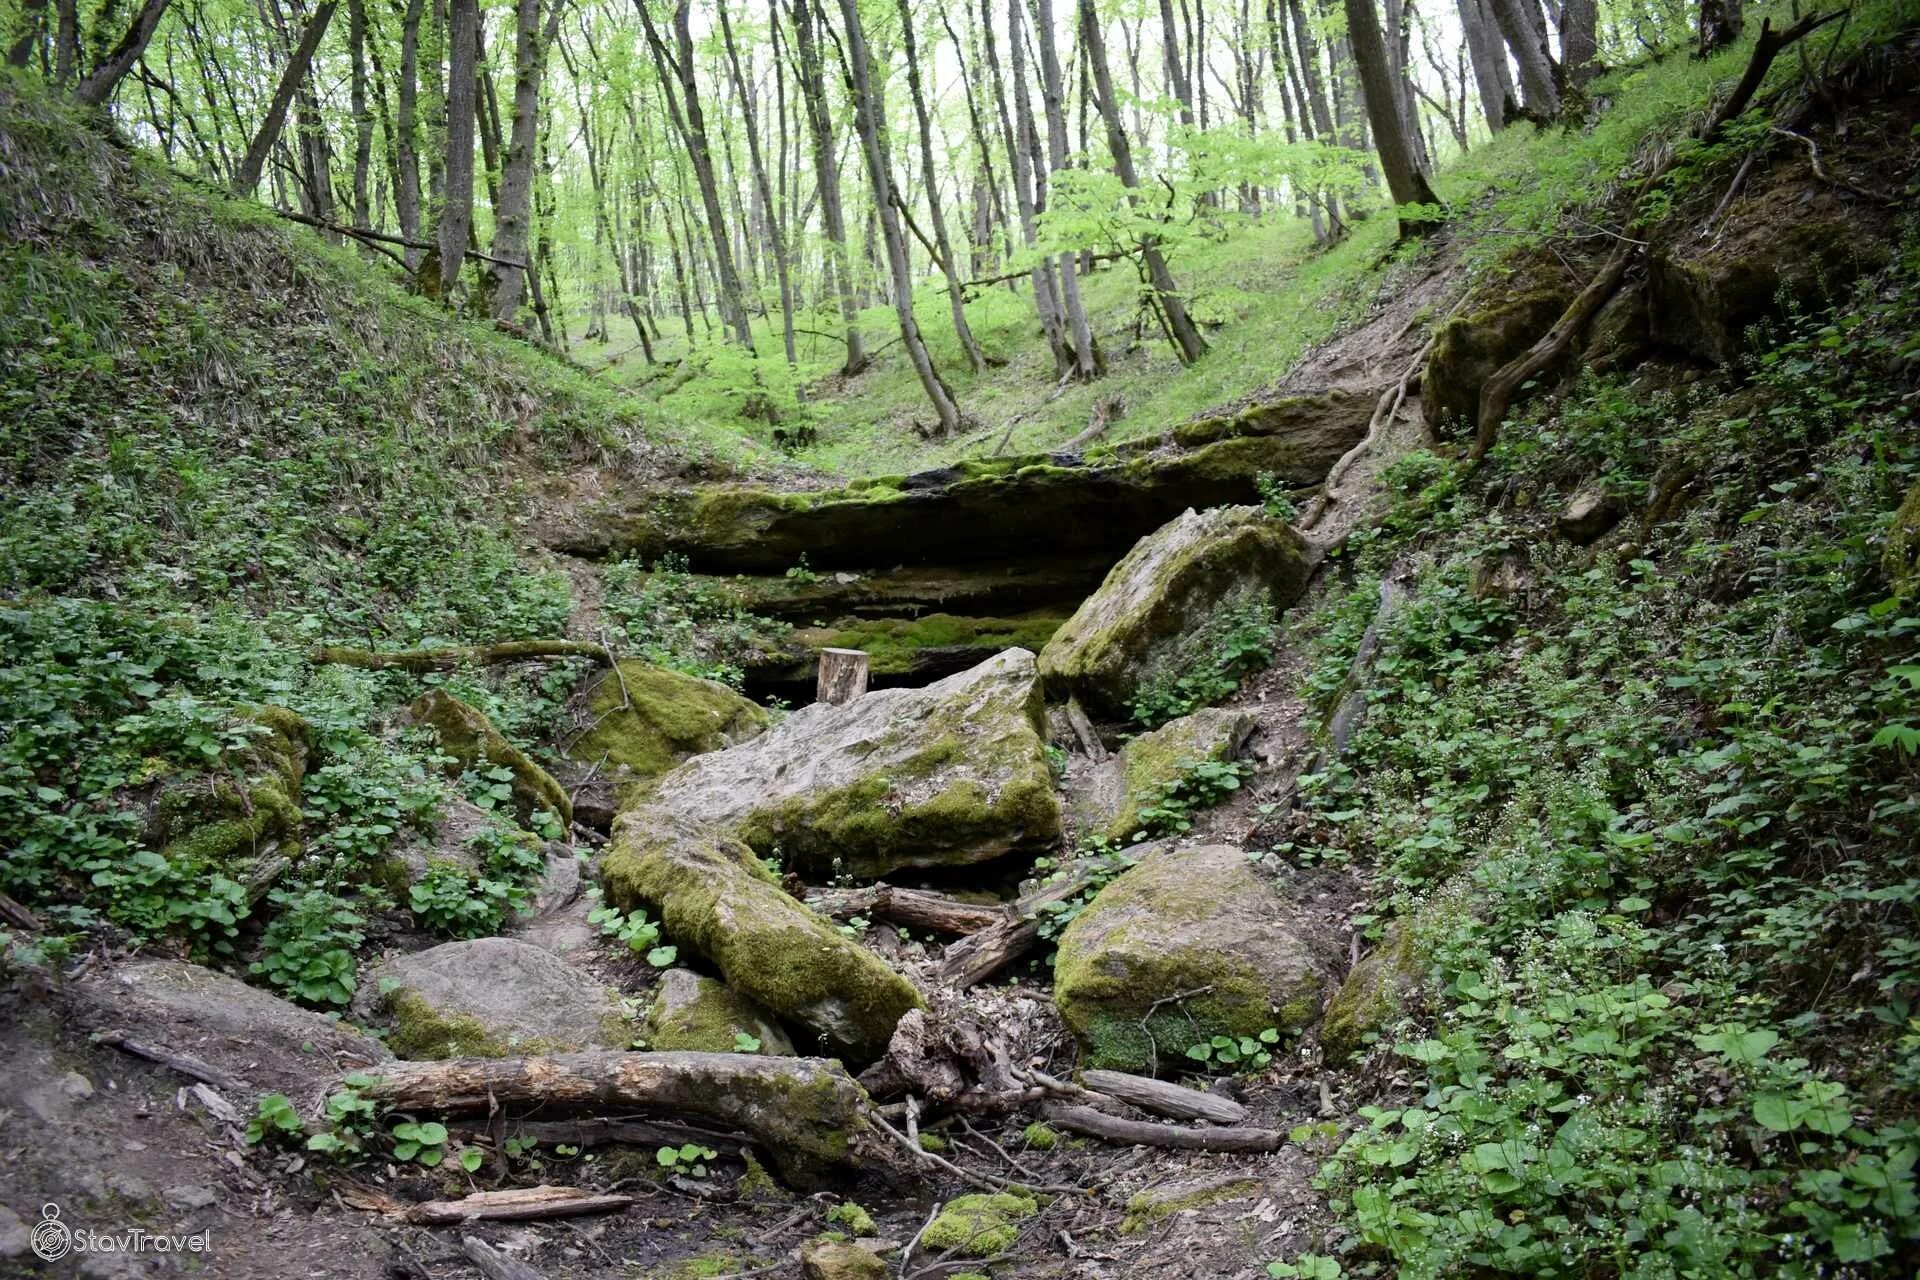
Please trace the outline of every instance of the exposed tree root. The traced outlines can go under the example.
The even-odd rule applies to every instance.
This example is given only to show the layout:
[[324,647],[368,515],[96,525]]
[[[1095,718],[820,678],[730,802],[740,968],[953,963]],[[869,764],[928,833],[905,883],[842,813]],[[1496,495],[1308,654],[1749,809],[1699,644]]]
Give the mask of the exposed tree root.
[[345,646],[324,646],[313,653],[314,663],[342,665],[372,670],[402,670],[417,673],[454,670],[464,666],[489,666],[529,660],[561,658],[582,658],[612,664],[612,651],[603,643],[557,639],[513,641],[485,645],[444,647],[403,651],[380,652]]

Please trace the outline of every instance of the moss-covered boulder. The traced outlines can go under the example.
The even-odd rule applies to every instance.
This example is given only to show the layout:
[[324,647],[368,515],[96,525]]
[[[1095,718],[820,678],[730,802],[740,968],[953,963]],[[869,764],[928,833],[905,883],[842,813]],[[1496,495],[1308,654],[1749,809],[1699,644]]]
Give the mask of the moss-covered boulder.
[[1064,454],[973,460],[918,475],[873,478],[828,491],[791,492],[732,485],[701,485],[648,494],[584,514],[581,526],[554,538],[555,549],[582,555],[621,553],[653,558],[669,552],[683,554],[702,572],[781,574],[805,558],[816,571],[873,565],[1000,564],[1044,550],[1050,558],[1119,552],[1184,509],[1257,501],[1257,478],[1266,473],[1293,487],[1316,484],[1364,431],[1367,416],[1345,400],[1328,399],[1311,419],[1286,413],[1247,411],[1217,426],[1187,432],[1220,437],[1192,448],[1170,447],[1157,440],[1128,442],[1096,463]]
[[[770,1013],[721,982],[686,969],[676,968],[663,972],[647,1017],[647,1037],[650,1047],[658,1051],[681,1050],[712,1052],[755,1052],[775,1056],[791,1056],[795,1052],[793,1044]],[[742,1048],[742,1035],[758,1043],[755,1049]]]
[[432,689],[418,698],[407,708],[410,722],[432,728],[445,751],[453,758],[455,771],[503,768],[511,772],[514,804],[523,821],[542,811],[551,815],[564,826],[572,821],[572,807],[566,790],[543,768],[505,738],[482,712],[442,689]]
[[1318,1034],[1324,1059],[1330,1065],[1341,1065],[1365,1048],[1367,1043],[1404,1014],[1418,990],[1422,966],[1410,927],[1395,926],[1380,944],[1355,967],[1328,1002]]
[[569,757],[587,765],[601,763],[622,778],[652,779],[695,755],[723,749],[751,739],[770,725],[771,717],[763,708],[718,682],[676,672],[638,660],[622,660],[615,669],[596,671],[581,693],[579,713],[587,728],[568,748]]
[[1242,849],[1218,845],[1156,851],[1106,886],[1061,935],[1055,967],[1055,1002],[1085,1051],[1084,1065],[1140,1073],[1174,1070],[1185,1063],[1185,1049],[1215,1035],[1256,1036],[1269,1026],[1289,1035],[1304,1031],[1319,1018],[1335,956],[1314,935],[1302,911],[1251,865]]
[[1706,241],[1691,235],[1675,237],[1652,252],[1648,264],[1649,331],[1653,342],[1715,364],[1730,361],[1744,348],[1749,326],[1783,314],[1820,312],[1841,301],[1852,280],[1887,263],[1891,241],[1862,224],[1862,215],[1823,190],[1805,203],[1798,198],[1799,187],[1789,184],[1762,188],[1731,205],[1720,234]]
[[924,688],[880,690],[840,706],[814,704],[795,712],[764,734],[742,745],[691,760],[657,782],[648,803],[710,825],[799,870],[873,877],[902,867],[963,864],[1050,844],[1060,832],[1060,813],[1044,751],[1044,712],[1032,654],[1016,648]]
[[1091,772],[1089,783],[1076,791],[1073,811],[1076,829],[1083,834],[1097,834],[1119,843],[1134,839],[1142,829],[1138,811],[1161,797],[1194,763],[1236,759],[1257,724],[1252,714],[1237,710],[1203,709],[1133,738],[1117,753]]
[[932,1253],[982,1258],[996,1256],[1007,1251],[1018,1239],[1021,1223],[1039,1211],[1037,1200],[1010,1191],[990,1194],[968,1194],[951,1200],[925,1228],[921,1237],[922,1245]]
[[518,940],[494,937],[449,943],[389,961],[363,978],[355,1008],[364,1021],[389,1028],[388,1044],[408,1059],[490,1057],[628,1047],[635,1033],[617,992],[597,982],[543,948]]
[[1207,621],[1224,610],[1244,604],[1277,610],[1294,602],[1306,582],[1304,542],[1295,531],[1254,507],[1227,507],[1187,512],[1139,541],[1040,652],[1039,670],[1050,695],[1077,695],[1095,713],[1123,720],[1136,693],[1151,682],[1170,677],[1206,660],[1212,643]]
[[864,1067],[882,1055],[900,1017],[922,1003],[916,990],[881,959],[786,893],[773,875],[746,844],[683,815],[653,806],[623,813],[600,867],[606,899],[625,910],[641,905],[656,913],[673,941],[707,958],[720,972],[731,989],[790,1024],[806,1027],[849,1063]]
[[1438,327],[1421,382],[1421,405],[1426,422],[1435,433],[1472,425],[1477,421],[1479,394],[1486,379],[1545,333],[1564,310],[1570,297],[1558,290],[1539,289],[1508,296],[1480,311],[1450,319]]
[[1282,437],[1306,446],[1316,455],[1330,451],[1335,459],[1367,432],[1376,397],[1337,389],[1315,394],[1281,397],[1252,403],[1232,413],[1202,417],[1174,427],[1172,437],[1176,444],[1190,449],[1235,438]]
[[809,1280],[886,1280],[890,1273],[885,1261],[872,1251],[856,1243],[822,1236],[802,1245],[800,1252],[802,1274]]
[[1901,505],[1893,515],[1886,537],[1882,559],[1882,569],[1887,581],[1897,593],[1908,596],[1920,593],[1920,483],[1916,483],[1907,493]]
[[870,676],[905,683],[923,683],[968,669],[1005,650],[1015,648],[1039,651],[1064,621],[1065,612],[1016,618],[961,616],[939,613],[907,618],[846,619],[834,625],[793,631],[784,647],[748,668],[748,677],[757,682],[811,683],[816,675],[818,651],[824,648],[858,649],[868,653]]
[[310,728],[298,714],[278,706],[250,706],[237,709],[235,719],[248,734],[246,747],[227,754],[227,771],[165,777],[154,790],[142,838],[169,860],[217,870],[262,892],[267,887],[259,870],[271,860],[297,858],[300,851],[300,790],[310,750]]

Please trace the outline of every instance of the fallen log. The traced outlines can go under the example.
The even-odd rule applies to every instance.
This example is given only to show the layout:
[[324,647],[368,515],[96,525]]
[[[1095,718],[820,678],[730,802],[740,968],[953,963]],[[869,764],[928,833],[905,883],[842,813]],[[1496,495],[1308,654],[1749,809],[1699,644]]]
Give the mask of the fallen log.
[[1276,1130],[1236,1127],[1200,1128],[1174,1126],[1115,1117],[1086,1106],[1051,1103],[1042,1108],[1044,1119],[1062,1130],[1119,1144],[1239,1154],[1269,1153],[1281,1149],[1288,1141],[1286,1133]]
[[95,1043],[104,1045],[168,1068],[196,1081],[230,1092],[241,1092],[247,1088],[244,1082],[192,1055],[175,1051],[165,1046],[137,1040],[117,1031],[98,1032],[92,1037]]
[[544,1280],[541,1273],[524,1263],[510,1257],[475,1236],[469,1235],[461,1237],[462,1253],[490,1280]]
[[834,1060],[715,1053],[589,1051],[536,1057],[383,1063],[372,1071],[373,1083],[359,1086],[362,1096],[397,1109],[443,1113],[530,1109],[561,1111],[656,1110],[701,1118],[748,1135],[782,1177],[799,1186],[819,1185],[835,1167],[859,1163],[867,1150],[869,1096]]
[[457,669],[464,666],[489,666],[529,660],[564,658],[584,658],[601,663],[612,662],[609,648],[597,642],[558,639],[511,641],[485,645],[439,647],[413,650],[381,652],[347,646],[322,646],[314,652],[312,659],[318,665],[343,665],[372,670],[403,670],[416,674]]
[[1081,1082],[1090,1091],[1113,1098],[1153,1114],[1181,1120],[1201,1120],[1224,1125],[1237,1125],[1246,1120],[1248,1113],[1244,1107],[1231,1099],[1195,1090],[1170,1082],[1110,1070],[1090,1069],[1081,1073]]
[[44,926],[36,914],[6,894],[0,892],[0,920],[15,927],[34,932],[41,932]]
[[620,1194],[596,1193],[580,1188],[544,1185],[476,1192],[458,1200],[404,1203],[375,1192],[343,1193],[342,1199],[354,1207],[375,1210],[414,1225],[431,1226],[457,1225],[472,1221],[514,1221],[545,1220],[621,1210],[635,1204],[636,1197]]
[[738,1135],[713,1131],[671,1121],[601,1118],[584,1118],[571,1121],[510,1121],[503,1126],[507,1136],[548,1145],[561,1144],[584,1148],[609,1145],[653,1147],[699,1143],[729,1154],[744,1151],[750,1144]]
[[1009,908],[966,904],[938,892],[880,884],[863,888],[844,890],[815,890],[805,899],[809,908],[840,921],[856,916],[883,919],[925,931],[953,935],[971,935],[1009,920]]
[[943,956],[938,975],[941,982],[959,991],[980,983],[1021,958],[1038,944],[1041,937],[1037,917],[1046,906],[1070,899],[1092,882],[1096,869],[1092,863],[1083,862],[1070,867],[1060,879],[1016,900],[1007,919],[949,946]]

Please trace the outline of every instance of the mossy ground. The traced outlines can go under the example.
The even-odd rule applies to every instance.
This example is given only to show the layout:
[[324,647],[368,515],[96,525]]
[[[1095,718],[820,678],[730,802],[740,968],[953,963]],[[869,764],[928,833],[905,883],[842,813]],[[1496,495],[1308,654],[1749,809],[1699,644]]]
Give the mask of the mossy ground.
[[1008,1250],[1018,1238],[1021,1222],[1038,1212],[1039,1206],[1035,1199],[1009,1192],[991,1194],[972,1194],[956,1197],[924,1228],[921,1241],[931,1251],[964,1257],[985,1258],[996,1256]]

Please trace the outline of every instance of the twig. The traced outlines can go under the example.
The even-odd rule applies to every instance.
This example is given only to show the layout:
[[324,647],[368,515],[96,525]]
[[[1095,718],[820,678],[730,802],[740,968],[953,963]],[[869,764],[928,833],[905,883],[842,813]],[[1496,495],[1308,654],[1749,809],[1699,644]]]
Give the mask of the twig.
[[907,1244],[902,1253],[898,1268],[898,1274],[903,1277],[907,1274],[907,1267],[915,1248],[944,1207],[944,1203],[936,1201],[924,1222]]
[[964,1169],[934,1152],[927,1151],[877,1115],[869,1115],[869,1122],[891,1138],[919,1161],[933,1165],[984,1191],[992,1193],[1018,1187],[1053,1194],[1083,1194],[1082,1188],[1057,1185],[1032,1186],[984,1174],[976,1174]]
[[1773,134],[1795,140],[1805,146],[1809,154],[1810,166],[1817,179],[1831,186],[1839,187],[1861,197],[1885,204],[1897,203],[1898,198],[1864,188],[1844,178],[1836,178],[1825,169],[1818,146],[1811,137],[1795,132],[1788,128],[1775,125],[1770,130]]

